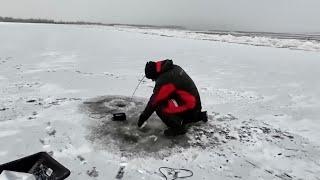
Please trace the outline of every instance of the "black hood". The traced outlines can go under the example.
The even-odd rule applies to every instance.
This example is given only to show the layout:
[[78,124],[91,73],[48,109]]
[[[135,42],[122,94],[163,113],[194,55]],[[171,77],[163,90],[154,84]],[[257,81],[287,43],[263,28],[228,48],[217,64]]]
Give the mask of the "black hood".
[[169,70],[173,68],[173,61],[171,60],[164,60],[159,62],[161,62],[161,69],[159,74],[160,74]]
[[154,62],[152,61],[147,62],[146,66],[145,67],[145,74],[146,78],[151,79],[157,79],[159,75],[173,68],[173,61],[168,59],[166,60]]

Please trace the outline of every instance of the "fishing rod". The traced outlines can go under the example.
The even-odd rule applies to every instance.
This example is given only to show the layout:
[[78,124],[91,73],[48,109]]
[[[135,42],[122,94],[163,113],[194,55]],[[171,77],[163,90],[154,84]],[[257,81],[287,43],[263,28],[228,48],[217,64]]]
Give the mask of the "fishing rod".
[[139,80],[139,82],[136,87],[131,97],[131,101],[132,101],[135,94],[140,85],[141,84],[145,77],[145,74],[142,78],[142,79]]

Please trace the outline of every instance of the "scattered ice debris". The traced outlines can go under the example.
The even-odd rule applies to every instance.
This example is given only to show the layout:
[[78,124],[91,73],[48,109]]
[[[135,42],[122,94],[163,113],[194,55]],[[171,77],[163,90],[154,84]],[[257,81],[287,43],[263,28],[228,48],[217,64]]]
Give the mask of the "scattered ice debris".
[[147,121],[145,121],[140,128],[141,129],[142,129],[147,125]]
[[148,137],[151,139],[153,139],[154,143],[155,142],[159,139],[158,138],[156,135],[152,135]]
[[45,145],[45,141],[43,139],[39,139],[39,142],[43,145]]
[[54,154],[54,151],[50,151],[47,153],[51,156],[55,155]]
[[110,77],[117,78],[117,79],[121,77],[120,76],[113,73],[108,72],[104,72],[103,74]]
[[282,174],[277,175],[279,174],[275,175],[275,176],[283,180],[292,180],[293,178],[293,177],[286,173],[282,173]]
[[56,131],[53,127],[49,126],[47,128],[46,126],[46,131],[49,136],[54,136],[56,133]]
[[22,66],[23,65],[17,65],[14,67],[18,70],[20,70]]
[[95,73],[88,72],[84,72],[77,70],[75,72],[80,74],[89,75],[93,75]]
[[30,99],[32,100],[28,100],[25,102],[30,103],[36,102],[36,100],[34,99]]
[[85,161],[85,157],[84,159],[81,155],[78,155],[77,157],[81,162]]
[[32,116],[28,117],[28,120],[31,120],[36,119],[36,115],[38,114],[35,110],[33,113],[32,111]]
[[223,115],[218,114],[220,113],[216,113],[212,115],[214,116],[214,118],[218,121],[231,121],[236,120],[238,119],[231,114]]
[[84,157],[80,155],[78,155],[77,158],[82,164],[86,164],[87,163]]
[[0,111],[4,111],[8,109],[9,108],[0,108]]
[[41,139],[40,137],[39,142],[44,146],[46,146],[50,144],[50,140],[47,138],[45,138]]
[[87,170],[87,175],[91,177],[98,177],[99,175],[99,173],[96,169],[96,167],[93,167],[92,170]]
[[272,175],[273,173],[274,175],[274,171],[273,170],[269,170],[265,169],[265,173],[266,172]]
[[121,166],[118,171],[116,177],[116,179],[122,179],[124,175],[125,171],[124,173],[125,166]]
[[44,98],[33,99],[26,101],[29,103],[36,102],[35,105],[38,105],[43,107],[47,109],[48,108],[53,107],[51,106],[56,106],[60,105],[65,102],[76,101],[78,101],[82,99],[80,98],[75,98],[77,97],[69,98],[64,98],[66,97],[59,98],[55,98],[50,97],[43,99]]

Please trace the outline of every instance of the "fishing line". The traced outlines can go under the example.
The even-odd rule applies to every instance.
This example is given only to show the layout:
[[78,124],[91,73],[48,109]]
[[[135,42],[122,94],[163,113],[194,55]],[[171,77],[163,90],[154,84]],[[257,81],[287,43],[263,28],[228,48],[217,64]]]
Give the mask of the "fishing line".
[[135,89],[131,97],[131,99],[132,101],[133,97],[135,94],[138,88],[144,79],[145,78],[145,74],[142,78],[143,79],[140,79],[138,84]]

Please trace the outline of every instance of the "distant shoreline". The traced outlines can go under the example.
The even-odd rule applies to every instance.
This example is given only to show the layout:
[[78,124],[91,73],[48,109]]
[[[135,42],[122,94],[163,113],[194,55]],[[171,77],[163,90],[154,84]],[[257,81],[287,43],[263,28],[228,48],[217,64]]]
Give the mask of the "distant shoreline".
[[230,35],[238,37],[244,36],[257,37],[264,37],[284,39],[290,39],[307,40],[320,41],[320,33],[283,33],[269,32],[237,31],[215,30],[194,30],[190,29],[180,26],[167,25],[161,26],[152,25],[132,24],[110,23],[91,22],[83,21],[57,21],[49,19],[33,18],[24,18],[2,17],[0,16],[0,22],[15,23],[20,23],[43,24],[54,24],[77,25],[86,25],[109,26],[123,26],[134,27],[144,29],[144,28],[149,29],[147,28],[158,29],[170,29],[185,30],[189,30],[193,32],[201,34],[224,35]]
[[143,28],[159,28],[178,29],[187,29],[181,26],[170,26],[172,25],[165,26],[147,25],[135,24],[131,24],[111,23],[103,23],[97,22],[77,21],[57,21],[49,19],[45,19],[37,18],[39,19],[32,18],[28,18],[26,19],[22,18],[2,17],[0,15],[0,22],[17,23],[26,23],[45,24],[61,24],[80,25],[90,25],[109,26],[129,26]]

